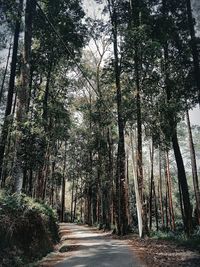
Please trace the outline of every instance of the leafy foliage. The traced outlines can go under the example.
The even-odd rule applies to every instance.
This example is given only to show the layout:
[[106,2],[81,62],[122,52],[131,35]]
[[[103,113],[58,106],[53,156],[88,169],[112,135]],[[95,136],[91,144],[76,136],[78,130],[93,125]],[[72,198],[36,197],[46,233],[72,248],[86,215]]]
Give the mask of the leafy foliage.
[[3,266],[22,266],[18,263],[19,259],[23,262],[28,262],[44,255],[53,249],[53,245],[59,241],[58,228],[56,214],[50,207],[45,204],[39,203],[23,194],[19,195],[17,194],[9,195],[2,191],[0,193],[0,245],[1,251],[0,256]]

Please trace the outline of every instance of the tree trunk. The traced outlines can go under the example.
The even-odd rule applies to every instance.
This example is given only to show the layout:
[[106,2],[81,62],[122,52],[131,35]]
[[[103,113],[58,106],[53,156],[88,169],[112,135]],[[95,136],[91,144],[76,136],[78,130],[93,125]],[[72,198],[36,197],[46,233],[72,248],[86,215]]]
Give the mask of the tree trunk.
[[153,190],[154,204],[155,214],[156,228],[157,232],[159,230],[158,215],[158,211],[157,200],[155,187],[155,183],[153,181]]
[[167,173],[165,176],[166,181],[165,179],[165,182],[166,186],[165,199],[165,212],[166,220],[165,218],[166,224],[166,229],[168,229],[169,220],[168,213],[168,188],[167,177]]
[[198,93],[198,101],[200,105],[200,72],[199,59],[199,55],[197,46],[197,42],[195,34],[194,23],[194,19],[192,14],[191,1],[192,0],[186,0],[187,13],[188,21],[188,25],[190,33],[191,41],[191,48],[193,59],[194,70],[194,74],[196,82]]
[[189,141],[190,153],[191,161],[192,171],[193,181],[195,196],[196,201],[196,205],[197,217],[198,223],[200,226],[200,193],[199,189],[198,176],[196,160],[196,156],[193,139],[191,127],[189,115],[189,111],[187,109],[186,113],[187,125],[188,129]]
[[125,158],[124,135],[124,121],[122,107],[121,83],[120,80],[120,72],[118,52],[118,35],[117,14],[115,5],[113,1],[108,0],[108,5],[112,26],[113,45],[114,53],[114,58],[115,80],[116,87],[117,103],[117,108],[118,128],[118,132],[119,138],[118,142],[117,161],[116,187],[116,198],[119,199],[115,202],[119,205],[117,205],[117,229],[118,235],[123,235],[127,234],[128,228],[127,205],[126,187],[125,182]]
[[33,194],[32,189],[33,191],[33,170],[31,166],[29,177],[29,185],[28,194],[31,198]]
[[79,193],[81,193],[80,206],[81,204],[80,209],[80,222],[83,223],[83,200],[82,196],[83,192],[83,179],[81,174],[81,189],[80,187],[81,192]]
[[131,225],[130,209],[130,201],[129,186],[130,185],[129,178],[129,152],[127,149],[126,164],[126,188],[127,194],[126,192],[127,197],[127,201],[128,217],[128,225]]
[[47,75],[47,79],[46,83],[44,96],[43,103],[43,113],[42,115],[44,127],[45,132],[49,131],[48,130],[48,107],[49,91],[50,87],[51,75],[53,63],[53,55],[51,55],[51,58],[49,63],[49,67]]
[[134,150],[133,139],[133,135],[131,131],[130,134],[131,147],[132,157],[132,163],[133,175],[135,191],[136,199],[136,206],[137,210],[138,226],[140,239],[143,235],[143,228],[142,211],[142,207],[141,200],[139,192],[138,182],[136,173],[136,169],[135,165],[136,165],[135,161]]
[[[183,160],[180,149],[178,141],[177,133],[176,126],[177,128],[176,121],[176,117],[175,119],[176,114],[171,114],[169,123],[169,127],[171,127],[171,131],[173,132],[172,139],[173,148],[175,156],[178,172],[178,181],[179,179],[180,186],[182,193],[183,202],[185,217],[185,230],[188,237],[191,233],[192,229],[192,214],[190,200],[188,186]],[[167,40],[164,45],[164,50],[165,72],[165,86],[166,91],[167,103],[169,103],[172,97],[171,94],[170,78],[169,67],[169,56],[168,45]],[[164,16],[167,16],[166,11],[165,1],[163,0],[163,4]]]
[[167,180],[168,194],[169,206],[170,222],[171,228],[174,232],[175,228],[175,224],[174,213],[173,207],[172,194],[172,185],[170,171],[169,158],[169,154],[167,150],[166,152],[166,170]]
[[177,134],[176,129],[172,138],[172,142],[175,156],[178,172],[178,179],[179,181],[182,194],[184,210],[185,218],[185,231],[189,237],[192,231],[192,212],[191,207],[189,194],[187,180],[185,170],[181,153],[178,141]]
[[66,185],[65,181],[66,177],[66,164],[67,145],[65,140],[65,144],[64,159],[63,168],[62,183],[62,187],[61,202],[61,222],[64,222],[65,218],[65,189]]
[[78,178],[76,181],[75,192],[74,203],[73,218],[73,222],[75,222],[76,216],[77,203],[77,199],[78,185]]
[[[140,200],[142,204],[142,211],[143,229],[142,234],[144,235],[148,233],[147,213],[146,215],[147,210],[146,205],[144,201],[143,190],[143,170],[142,139],[142,128],[141,107],[141,98],[140,77],[140,63],[141,65],[140,58],[139,49],[140,45],[137,39],[134,42],[134,52],[135,50],[134,59],[135,83],[136,83],[136,97],[137,127],[137,175]],[[132,15],[131,22],[132,26],[138,29],[140,25],[140,21],[139,16],[140,16],[139,9],[140,2],[137,0],[131,0],[130,3],[131,17]]]
[[9,115],[11,114],[12,110],[13,98],[15,83],[16,70],[17,62],[17,58],[18,46],[20,29],[22,12],[23,8],[23,0],[20,0],[18,12],[17,21],[16,21],[14,37],[12,55],[11,67],[9,83],[7,99],[4,123],[3,123],[1,136],[0,143],[0,178],[1,180],[2,173],[4,156],[7,139],[8,135],[9,127]]
[[152,141],[152,146],[150,148],[150,157],[151,167],[150,184],[150,192],[149,209],[149,227],[151,231],[152,227],[152,215],[153,199],[153,194],[154,178],[154,169],[153,171],[154,165],[153,163],[154,159],[154,154],[153,139]]
[[16,156],[14,161],[14,165],[12,175],[14,182],[14,192],[20,193],[22,188],[23,170],[21,154],[23,154],[21,150],[23,143],[23,124],[26,120],[26,117],[28,109],[28,99],[30,88],[29,89],[30,81],[30,71],[31,53],[32,31],[33,13],[34,15],[35,8],[36,3],[31,0],[27,0],[26,4],[25,15],[25,28],[24,39],[23,60],[21,70],[20,85],[18,91],[18,98],[16,114],[17,128],[19,133],[16,140]]
[[113,143],[111,133],[112,135],[110,128],[108,128],[107,132],[107,136],[108,154],[108,159],[109,161],[108,166],[109,184],[109,193],[110,199],[109,214],[108,214],[110,222],[110,227],[115,224],[114,219],[114,183],[113,185],[114,181],[113,166]]
[[1,87],[0,92],[0,105],[1,103],[4,92],[4,86],[7,73],[9,62],[11,49],[12,47],[12,39],[11,39],[9,48],[7,58],[5,69],[3,76]]
[[159,147],[159,191],[160,207],[161,218],[162,226],[163,229],[164,225],[164,216],[163,205],[163,201],[162,186],[162,173],[161,158],[161,151]]
[[74,197],[74,177],[71,179],[73,179],[72,184],[71,200],[71,222],[73,222],[73,211]]

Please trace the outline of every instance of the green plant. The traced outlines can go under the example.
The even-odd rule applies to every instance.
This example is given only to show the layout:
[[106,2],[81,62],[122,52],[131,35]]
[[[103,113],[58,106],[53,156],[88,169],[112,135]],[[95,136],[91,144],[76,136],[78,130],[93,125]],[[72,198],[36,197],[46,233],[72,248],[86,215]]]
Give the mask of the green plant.
[[[0,259],[9,258],[9,251],[16,252],[15,256],[10,258],[14,258],[18,261],[21,260],[27,262],[41,257],[49,252],[53,249],[53,245],[59,241],[58,227],[57,222],[56,214],[48,205],[37,202],[31,198],[23,194],[16,194],[10,195],[5,193],[1,191],[0,194],[0,248],[2,252],[0,255]],[[6,262],[4,266],[9,266]],[[17,263],[14,265],[11,266],[18,266]]]

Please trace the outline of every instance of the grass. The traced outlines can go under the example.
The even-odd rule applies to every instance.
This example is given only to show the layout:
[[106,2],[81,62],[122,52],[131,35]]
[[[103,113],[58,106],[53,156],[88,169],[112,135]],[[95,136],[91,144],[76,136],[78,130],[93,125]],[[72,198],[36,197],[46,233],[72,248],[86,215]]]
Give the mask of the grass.
[[185,233],[180,232],[164,231],[154,231],[150,233],[150,237],[153,239],[162,240],[172,241],[181,246],[183,246],[191,249],[200,250],[200,238],[199,229],[197,228],[191,236],[190,238],[187,237]]

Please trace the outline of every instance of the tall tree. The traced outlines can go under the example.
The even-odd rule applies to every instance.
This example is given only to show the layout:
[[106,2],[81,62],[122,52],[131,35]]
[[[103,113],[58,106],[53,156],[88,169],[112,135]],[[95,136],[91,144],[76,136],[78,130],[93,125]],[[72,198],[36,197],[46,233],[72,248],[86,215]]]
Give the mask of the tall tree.
[[30,74],[31,54],[32,32],[32,28],[33,18],[35,11],[36,5],[35,1],[31,0],[27,0],[26,4],[25,13],[25,26],[24,41],[23,54],[21,70],[20,79],[20,84],[18,89],[17,98],[17,106],[16,115],[17,127],[18,135],[16,141],[16,153],[14,161],[14,165],[12,175],[15,182],[14,185],[14,191],[20,193],[22,189],[23,174],[22,157],[21,159],[22,154],[21,147],[22,147],[23,139],[22,134],[23,136],[23,125],[26,121],[26,117],[28,110],[28,100],[30,92]]
[[114,58],[115,82],[116,86],[117,108],[118,124],[118,129],[119,139],[118,143],[117,162],[116,188],[117,218],[117,230],[119,235],[123,235],[127,233],[128,228],[127,205],[127,201],[125,181],[125,157],[124,134],[124,125],[122,97],[120,77],[119,57],[118,52],[118,28],[117,7],[118,1],[108,0],[108,6],[112,27]]
[[190,153],[191,161],[192,171],[193,181],[195,196],[196,202],[196,206],[197,216],[198,224],[200,224],[200,195],[198,179],[198,174],[197,167],[196,156],[193,139],[190,120],[189,113],[189,112],[187,109],[186,113],[186,117],[188,130],[189,140]]
[[198,92],[198,101],[200,105],[200,76],[199,55],[197,46],[197,42],[194,25],[195,25],[195,21],[193,17],[191,4],[191,0],[185,0],[186,5],[187,9],[188,26],[189,28],[191,40],[190,45],[192,53],[193,59],[194,71],[194,75]]
[[23,0],[20,0],[18,7],[18,11],[15,28],[13,45],[12,56],[11,66],[9,83],[7,99],[5,114],[4,123],[2,129],[1,137],[0,142],[0,179],[2,175],[3,164],[5,150],[9,129],[9,121],[10,123],[9,117],[11,114],[13,102],[13,97],[15,85],[16,70],[17,62],[18,45],[19,41],[19,37],[21,21],[23,6]]

